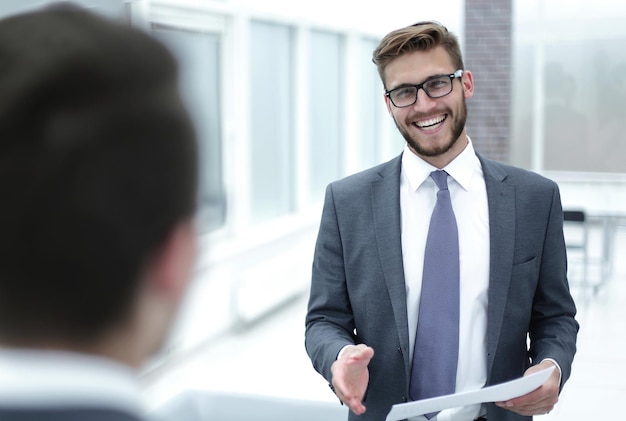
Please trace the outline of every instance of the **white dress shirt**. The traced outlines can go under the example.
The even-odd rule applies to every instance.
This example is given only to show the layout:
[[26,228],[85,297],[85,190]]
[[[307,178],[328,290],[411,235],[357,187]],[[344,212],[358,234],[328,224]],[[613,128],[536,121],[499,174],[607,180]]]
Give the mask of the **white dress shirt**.
[[145,408],[136,373],[130,368],[114,361],[99,357],[75,353],[56,351],[43,351],[27,349],[0,349],[0,406],[35,408],[90,408],[94,407],[116,409],[141,417],[145,416]]
[[[487,375],[486,346],[487,310],[489,274],[489,224],[487,194],[482,167],[468,138],[469,143],[462,153],[443,169],[449,174],[448,184],[459,233],[460,275],[460,297],[459,356],[456,385],[456,393],[482,388],[485,384]],[[410,355],[413,355],[421,289],[424,253],[431,215],[436,201],[437,186],[430,176],[431,172],[437,169],[414,154],[405,146],[402,161],[400,188],[402,248],[407,301]],[[480,404],[440,412],[435,419],[439,421],[462,421],[473,420],[483,413]],[[415,420],[426,420],[423,416]]]

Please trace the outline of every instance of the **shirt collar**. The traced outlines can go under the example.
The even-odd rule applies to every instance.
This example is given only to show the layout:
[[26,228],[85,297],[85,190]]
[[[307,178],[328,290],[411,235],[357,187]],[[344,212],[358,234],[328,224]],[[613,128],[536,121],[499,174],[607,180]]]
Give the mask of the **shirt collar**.
[[70,405],[74,407],[108,407],[139,415],[145,412],[141,391],[136,374],[131,368],[119,363],[105,358],[76,353],[57,351],[46,351],[26,349],[0,349],[0,405],[37,407],[61,407]]
[[[443,169],[465,190],[469,190],[476,167],[480,168],[480,162],[474,150],[471,140],[468,135],[468,143],[464,150],[445,167]],[[402,168],[405,173],[412,191],[417,190],[429,177],[431,172],[438,169],[413,153],[405,143],[402,159]]]

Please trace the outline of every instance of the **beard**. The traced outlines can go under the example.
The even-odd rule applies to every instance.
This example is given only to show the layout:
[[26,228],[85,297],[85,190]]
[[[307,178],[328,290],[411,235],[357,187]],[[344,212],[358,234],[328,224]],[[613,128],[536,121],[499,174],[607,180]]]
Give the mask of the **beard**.
[[[410,148],[416,153],[421,156],[430,157],[434,157],[442,155],[449,151],[453,147],[460,137],[463,132],[465,126],[467,114],[467,109],[465,99],[463,98],[458,114],[452,122],[451,133],[450,137],[443,145],[429,148],[424,145],[420,145],[419,141],[415,138],[402,126],[401,126],[393,115],[394,122],[399,131],[404,138]],[[451,113],[448,113],[446,119],[450,117]]]

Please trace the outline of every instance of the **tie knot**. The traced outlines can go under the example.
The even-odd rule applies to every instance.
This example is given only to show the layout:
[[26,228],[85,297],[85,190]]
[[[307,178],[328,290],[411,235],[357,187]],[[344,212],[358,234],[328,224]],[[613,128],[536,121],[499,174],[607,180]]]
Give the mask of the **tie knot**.
[[431,176],[440,190],[447,190],[448,188],[447,179],[448,173],[442,170],[438,170],[431,172],[430,176]]

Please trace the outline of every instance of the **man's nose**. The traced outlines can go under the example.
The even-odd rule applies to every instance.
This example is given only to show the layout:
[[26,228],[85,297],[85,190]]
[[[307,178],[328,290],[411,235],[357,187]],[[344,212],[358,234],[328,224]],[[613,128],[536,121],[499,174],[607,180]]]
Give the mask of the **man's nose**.
[[414,110],[419,111],[429,110],[433,108],[436,104],[436,100],[429,97],[426,93],[423,88],[419,88],[417,92],[417,99],[413,106]]

